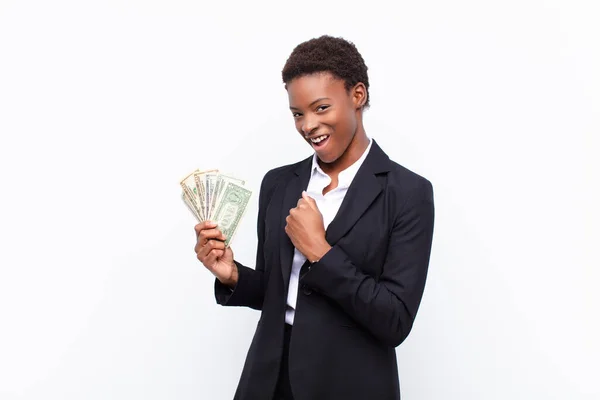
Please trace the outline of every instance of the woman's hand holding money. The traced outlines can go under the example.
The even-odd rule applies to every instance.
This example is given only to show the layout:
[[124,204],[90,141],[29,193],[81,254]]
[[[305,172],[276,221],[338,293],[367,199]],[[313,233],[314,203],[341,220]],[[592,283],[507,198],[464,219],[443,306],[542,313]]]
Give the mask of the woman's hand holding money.
[[224,242],[226,238],[218,228],[216,223],[209,221],[205,221],[196,225],[195,228],[197,239],[195,250],[197,257],[208,270],[222,283],[233,288],[237,284],[238,276],[238,272],[237,267],[234,262],[233,253],[230,247],[226,247]]

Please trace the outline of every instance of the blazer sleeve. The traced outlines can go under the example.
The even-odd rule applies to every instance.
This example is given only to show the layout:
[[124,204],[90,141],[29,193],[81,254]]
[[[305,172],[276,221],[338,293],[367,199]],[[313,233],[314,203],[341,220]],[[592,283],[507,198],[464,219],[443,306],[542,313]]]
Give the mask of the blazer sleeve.
[[342,248],[335,244],[318,262],[311,265],[301,279],[302,283],[333,300],[360,325],[382,342],[394,347],[402,343],[409,334],[421,300],[426,280],[432,242],[434,218],[433,190],[430,182],[423,178],[424,184],[418,186],[405,203],[401,211],[395,219],[382,272],[378,280],[364,273],[352,262]]
[[234,261],[238,269],[238,282],[233,290],[216,279],[214,284],[215,296],[217,303],[224,306],[246,306],[254,309],[261,310],[262,308],[266,283],[265,263],[264,252],[265,220],[265,213],[268,201],[268,191],[269,173],[267,173],[262,181],[259,196],[259,208],[257,226],[258,243],[257,247],[256,264],[255,269],[250,268],[236,261]]

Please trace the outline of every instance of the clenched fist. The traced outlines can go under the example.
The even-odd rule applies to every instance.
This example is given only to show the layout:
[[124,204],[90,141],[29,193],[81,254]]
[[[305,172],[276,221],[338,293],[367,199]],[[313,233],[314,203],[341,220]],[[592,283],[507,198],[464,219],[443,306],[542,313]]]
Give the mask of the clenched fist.
[[328,252],[331,247],[327,242],[325,238],[325,231],[323,217],[316,204],[315,200],[303,192],[295,208],[291,209],[289,214],[286,218],[286,223],[285,231],[294,245],[311,263],[320,260],[322,256]]
[[195,225],[195,230],[197,238],[197,242],[194,250],[198,258],[207,269],[222,283],[233,288],[237,283],[238,277],[238,272],[237,267],[234,262],[233,253],[230,247],[226,248],[224,243],[225,237],[217,227],[216,223],[209,221],[205,221]]

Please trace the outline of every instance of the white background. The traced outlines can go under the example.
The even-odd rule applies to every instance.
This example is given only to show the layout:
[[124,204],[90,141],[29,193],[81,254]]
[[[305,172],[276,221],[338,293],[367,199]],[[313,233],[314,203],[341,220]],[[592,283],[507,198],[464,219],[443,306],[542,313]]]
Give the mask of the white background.
[[[353,40],[369,66],[372,108],[365,115],[365,128],[394,160],[431,180],[435,189],[436,225],[428,282],[414,329],[397,351],[403,400],[600,399],[599,255],[600,223],[598,186],[600,115],[600,15],[596,1],[518,1],[322,2],[226,2],[113,0],[107,1],[0,1],[0,399],[28,399],[232,399],[259,312],[216,306],[212,277],[194,257],[194,219],[181,202],[178,181],[192,169],[216,167],[245,178],[255,192],[266,170],[307,157],[311,150],[296,133],[279,72],[295,44],[325,33]],[[253,267],[257,205],[256,196],[232,245],[237,259]]]

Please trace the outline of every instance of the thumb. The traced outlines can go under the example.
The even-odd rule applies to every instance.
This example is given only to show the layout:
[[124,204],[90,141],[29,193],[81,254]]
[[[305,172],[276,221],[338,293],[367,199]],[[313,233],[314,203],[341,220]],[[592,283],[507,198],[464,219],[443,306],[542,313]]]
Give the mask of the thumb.
[[313,209],[318,210],[318,207],[315,200],[311,197],[308,195],[306,191],[303,191],[302,194],[303,200],[304,198]]

